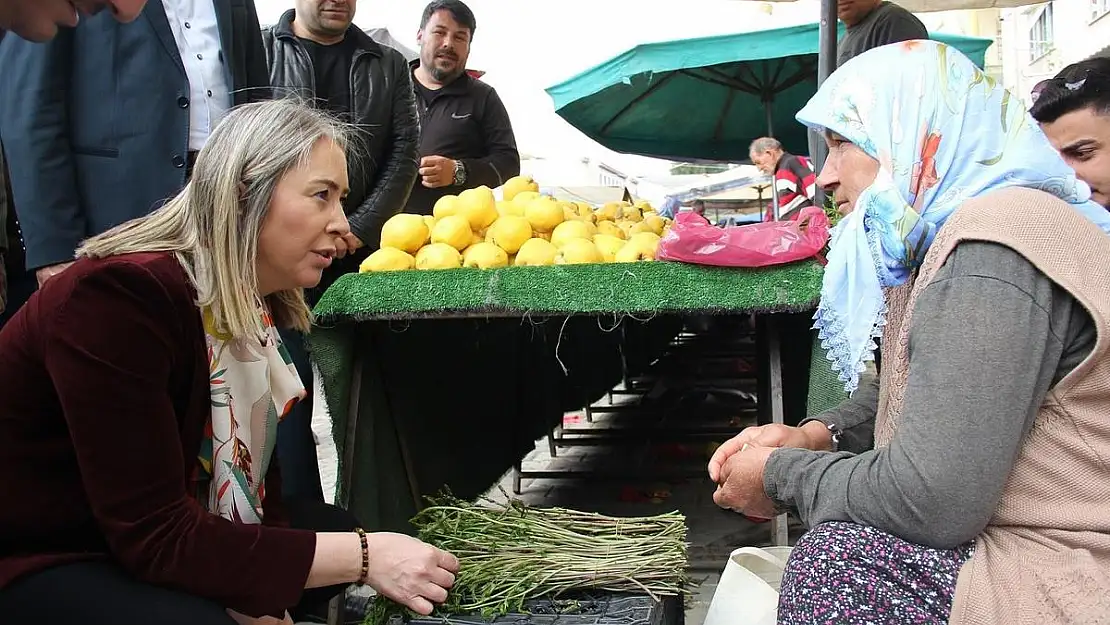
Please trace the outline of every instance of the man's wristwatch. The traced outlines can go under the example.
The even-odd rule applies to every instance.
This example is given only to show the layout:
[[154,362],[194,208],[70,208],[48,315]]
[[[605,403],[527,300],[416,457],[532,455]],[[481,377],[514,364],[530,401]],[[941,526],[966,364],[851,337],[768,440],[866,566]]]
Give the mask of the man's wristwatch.
[[460,186],[464,184],[466,180],[466,170],[462,160],[455,160],[454,163],[453,185]]

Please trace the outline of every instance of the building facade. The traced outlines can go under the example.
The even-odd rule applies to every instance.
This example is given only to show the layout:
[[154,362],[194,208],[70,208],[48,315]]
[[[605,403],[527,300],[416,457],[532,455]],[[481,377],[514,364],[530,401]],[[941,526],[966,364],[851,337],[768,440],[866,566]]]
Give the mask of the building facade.
[[1003,84],[1029,104],[1031,91],[1038,82],[1051,77],[1066,66],[1093,56],[1107,55],[1110,51],[1110,0],[1057,0],[1051,2],[1019,8],[1001,10],[1000,20],[1001,30],[999,47],[1003,50]]

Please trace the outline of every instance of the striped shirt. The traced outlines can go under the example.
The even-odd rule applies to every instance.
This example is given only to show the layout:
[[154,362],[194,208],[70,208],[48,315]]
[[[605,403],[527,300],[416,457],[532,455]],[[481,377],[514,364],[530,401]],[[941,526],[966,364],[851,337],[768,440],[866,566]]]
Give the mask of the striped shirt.
[[[776,165],[774,185],[778,193],[779,214],[782,219],[796,219],[802,207],[812,206],[816,188],[816,178],[809,160],[805,157],[797,156],[785,152]],[[764,221],[771,221],[775,218],[769,205],[764,216]]]

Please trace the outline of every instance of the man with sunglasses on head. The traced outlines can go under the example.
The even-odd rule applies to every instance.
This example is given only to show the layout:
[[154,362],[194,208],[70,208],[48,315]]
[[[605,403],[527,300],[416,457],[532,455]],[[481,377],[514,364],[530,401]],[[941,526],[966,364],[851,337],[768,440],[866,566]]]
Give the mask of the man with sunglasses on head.
[[1052,78],[1041,82],[1032,91],[1033,104],[1030,113],[1040,124],[1043,132],[1065,161],[1092,190],[1092,200],[1110,209],[1110,58],[1090,58],[1068,66]]

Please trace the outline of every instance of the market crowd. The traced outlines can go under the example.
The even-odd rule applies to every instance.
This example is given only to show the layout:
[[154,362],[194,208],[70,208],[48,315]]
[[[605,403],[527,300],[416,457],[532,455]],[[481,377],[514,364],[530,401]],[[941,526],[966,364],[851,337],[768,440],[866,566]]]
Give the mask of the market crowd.
[[[275,24],[262,29],[252,0],[0,0],[0,252],[0,620],[13,622],[213,625],[283,623],[314,616],[349,585],[360,582],[424,615],[446,599],[460,565],[453,555],[405,535],[365,530],[347,511],[324,503],[310,426],[312,371],[304,343],[313,305],[328,286],[374,250],[384,221],[399,212],[429,214],[439,197],[482,185],[496,187],[520,172],[520,160],[508,114],[495,90],[466,70],[478,19],[461,0],[433,0],[415,20],[419,52],[413,59],[354,27],[356,0],[296,0]],[[832,242],[814,326],[851,399],[798,425],[748,428],[720,448],[709,463],[716,504],[758,518],[791,511],[809,526],[789,559],[778,609],[780,623],[1094,623],[1110,614],[1110,357],[1110,269],[1095,261],[1110,254],[1110,60],[1087,60],[1038,85],[1031,111],[958,52],[933,41],[913,14],[881,0],[839,0],[839,68],[796,117],[826,141],[829,155],[819,172],[770,136],[751,142],[751,161],[775,178],[778,219],[795,217],[823,189],[843,216]]]

